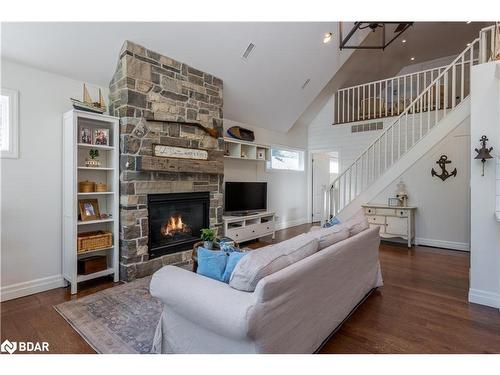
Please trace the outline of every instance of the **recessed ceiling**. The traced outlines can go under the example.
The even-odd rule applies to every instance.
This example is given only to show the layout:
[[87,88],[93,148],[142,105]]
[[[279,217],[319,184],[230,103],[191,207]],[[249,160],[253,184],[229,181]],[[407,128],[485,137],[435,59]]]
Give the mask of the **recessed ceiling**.
[[[284,132],[288,130],[339,68],[351,51],[339,52],[336,31],[338,27],[336,23],[303,22],[296,23],[127,23],[2,23],[2,57],[58,74],[107,87],[115,69],[121,44],[126,40],[131,40],[150,49],[215,75],[224,80],[224,117],[233,120]],[[241,57],[251,42],[256,46],[246,60]],[[326,32],[333,32],[333,40],[329,43],[322,43]],[[310,82],[302,89],[307,78]]]

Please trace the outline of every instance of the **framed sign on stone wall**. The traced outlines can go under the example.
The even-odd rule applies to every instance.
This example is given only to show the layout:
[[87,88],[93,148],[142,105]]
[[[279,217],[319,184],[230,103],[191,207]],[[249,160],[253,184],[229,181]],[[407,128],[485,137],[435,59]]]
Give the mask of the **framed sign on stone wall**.
[[182,159],[207,160],[208,160],[208,151],[204,150],[189,148],[175,146],[171,146],[158,144],[153,144],[153,155],[157,157],[173,158]]

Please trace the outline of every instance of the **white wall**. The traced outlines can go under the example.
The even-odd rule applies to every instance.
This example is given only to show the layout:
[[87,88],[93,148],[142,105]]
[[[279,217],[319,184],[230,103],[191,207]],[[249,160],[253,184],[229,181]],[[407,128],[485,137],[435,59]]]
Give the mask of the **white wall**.
[[[308,166],[305,162],[305,170],[301,172],[295,171],[268,171],[264,162],[245,160],[224,159],[224,168],[225,181],[259,181],[268,183],[268,209],[277,212],[278,229],[302,224],[308,221],[308,184]],[[303,127],[293,127],[288,133],[280,133],[252,125],[244,124],[224,119],[224,133],[230,126],[241,126],[253,130],[255,135],[255,143],[286,146],[307,151],[307,129]]]
[[[468,184],[469,178],[469,163],[467,159],[469,140],[469,121],[465,121],[441,142],[433,148],[433,151],[421,159],[400,177],[408,184],[411,204],[418,207],[416,222],[416,236],[422,245],[426,245],[461,250],[468,250],[470,241],[469,230],[469,208],[470,204]],[[345,170],[374,139],[380,134],[381,130],[358,133],[351,133],[351,125],[382,121],[385,128],[393,123],[396,117],[365,121],[340,125],[331,125],[333,121],[332,97],[311,123],[308,129],[308,147],[310,152],[319,151],[335,151],[339,153],[340,171]],[[453,162],[453,168],[457,166],[458,174],[456,178],[450,178],[444,183],[435,177],[431,178],[430,171],[433,166],[439,174],[439,168],[435,162],[443,154],[447,154]],[[387,181],[388,187],[371,203],[387,203],[387,198],[394,195],[397,180],[393,181]]]
[[339,153],[340,172],[347,168],[359,155],[383,130],[375,130],[358,133],[351,133],[351,126],[354,124],[360,124],[378,122],[383,122],[384,128],[394,122],[395,117],[373,120],[362,121],[354,123],[333,125],[333,97],[331,97],[326,104],[310,124],[308,128],[308,148],[310,152],[318,151],[319,152],[325,151],[326,152],[334,151]]
[[[14,298],[63,285],[61,259],[62,255],[61,238],[62,127],[62,113],[71,109],[70,97],[82,98],[82,82],[7,61],[2,61],[1,75],[3,87],[19,90],[19,119],[20,155],[19,159],[1,159],[1,213],[2,217],[1,258],[1,290],[3,299]],[[103,94],[107,95],[107,89],[103,89]]]
[[[500,62],[494,62],[485,64],[478,65],[473,68],[471,83],[471,146],[470,150],[471,176],[471,260],[469,301],[495,307],[500,307],[500,223],[495,220],[494,212],[495,208],[495,160],[489,160],[485,166],[484,176],[481,176],[481,162],[473,158],[478,154],[473,150],[480,147],[479,140],[483,134],[489,138],[488,147],[494,147],[491,155],[500,156]],[[497,75],[495,78],[495,70],[497,70]]]
[[448,65],[458,56],[454,55],[439,58],[418,63],[409,65],[404,67],[400,71],[396,76],[404,75],[426,70],[433,69],[444,66]]
[[[469,204],[470,200],[469,193],[470,165],[468,154],[470,142],[470,119],[467,118],[443,140],[394,181],[371,202],[376,203],[387,204],[388,198],[395,196],[396,185],[400,180],[404,181],[407,187],[409,198],[409,204],[417,207],[416,218],[416,239],[418,244],[460,250],[468,251],[470,239]],[[440,175],[442,169],[435,163],[443,155],[447,155],[452,162],[446,169],[451,172],[455,167],[457,171],[457,177],[449,177],[446,181],[431,176],[431,167]]]

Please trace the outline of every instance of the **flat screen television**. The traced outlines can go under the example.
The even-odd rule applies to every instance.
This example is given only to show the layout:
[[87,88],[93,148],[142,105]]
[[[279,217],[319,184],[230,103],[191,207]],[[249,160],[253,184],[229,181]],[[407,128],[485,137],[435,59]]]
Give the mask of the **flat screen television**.
[[267,182],[225,182],[225,210],[226,214],[237,215],[243,215],[267,210]]

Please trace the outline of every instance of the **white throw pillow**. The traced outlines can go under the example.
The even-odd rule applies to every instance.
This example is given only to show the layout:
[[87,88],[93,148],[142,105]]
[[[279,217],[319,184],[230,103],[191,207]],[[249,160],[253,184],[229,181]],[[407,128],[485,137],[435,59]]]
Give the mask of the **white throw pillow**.
[[[343,240],[349,238],[350,232],[348,228],[343,227],[336,225],[331,227],[325,228],[313,227],[309,230],[309,234],[317,238],[319,242],[319,250],[321,250]],[[315,228],[320,228],[316,230]]]
[[257,284],[261,279],[282,269],[287,267],[292,264],[317,252],[318,248],[318,239],[308,234],[302,234],[288,240],[272,245],[251,251],[238,262],[231,276],[229,284],[233,288],[238,290],[251,292],[255,290]]

